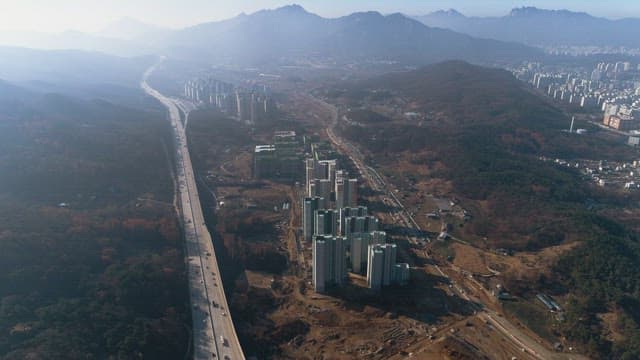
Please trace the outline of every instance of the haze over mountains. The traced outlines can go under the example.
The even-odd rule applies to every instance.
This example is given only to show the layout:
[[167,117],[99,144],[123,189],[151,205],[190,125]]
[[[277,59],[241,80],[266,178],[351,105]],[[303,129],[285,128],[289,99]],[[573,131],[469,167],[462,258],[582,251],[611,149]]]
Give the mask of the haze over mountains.
[[334,19],[327,19],[308,12],[296,4],[273,10],[265,10],[249,15],[241,15],[229,20],[203,24],[178,31],[164,41],[165,46],[174,50],[183,49],[195,49],[209,55],[254,61],[272,60],[287,56],[334,58],[339,61],[354,59],[393,60],[407,62],[429,62],[454,58],[476,61],[511,59],[523,56],[536,56],[536,51],[521,45],[473,38],[447,30],[430,28],[401,14],[382,15],[377,12],[362,12]]
[[47,49],[74,49],[103,52],[120,56],[137,56],[149,54],[164,54],[187,59],[215,56],[218,60],[241,59],[249,63],[294,56],[301,58],[318,55],[340,61],[363,58],[414,63],[433,62],[452,58],[476,62],[512,60],[537,56],[536,50],[523,46],[613,46],[640,47],[640,19],[630,18],[617,20],[595,17],[586,13],[566,10],[547,10],[530,7],[515,8],[509,14],[499,17],[468,17],[453,9],[437,11],[423,16],[410,17],[397,13],[386,16],[374,11],[360,12],[337,18],[324,18],[307,11],[299,5],[289,5],[280,8],[239,15],[231,19],[204,23],[181,29],[170,29],[144,23],[131,18],[124,18],[110,24],[96,34],[70,31],[55,33],[21,32],[0,32],[0,45]]
[[28,49],[16,47],[0,47],[0,78],[12,82],[23,82],[36,81],[54,82],[59,85],[63,84],[84,83],[106,83],[133,86],[138,86],[138,79],[141,73],[151,60],[145,57],[131,58],[122,58],[99,53],[73,50],[55,50],[51,51],[35,49]]
[[131,18],[125,17],[109,24],[101,30],[95,33],[86,33],[72,30],[54,33],[23,31],[0,32],[0,46],[8,46],[55,50],[62,50],[75,49],[89,51],[97,51],[119,56],[136,56],[155,53],[156,48],[150,45],[170,32],[172,30],[141,22]]
[[613,20],[593,16],[583,12],[574,12],[567,10],[548,10],[531,7],[514,8],[509,14],[501,17],[468,17],[453,9],[437,11],[423,16],[415,16],[416,19],[429,26],[449,29],[476,37],[518,42],[534,46],[555,46],[559,45],[576,46],[613,46],[640,47],[640,19],[632,18]]
[[96,34],[98,35],[107,38],[127,40],[139,40],[152,39],[153,37],[166,36],[171,30],[167,28],[160,27],[155,25],[145,23],[129,17],[125,17],[111,23]]
[[538,51],[519,44],[475,38],[448,30],[431,28],[398,13],[384,16],[377,12],[363,12],[333,19],[324,18],[308,12],[298,5],[291,5],[272,10],[264,10],[249,15],[243,14],[228,20],[206,23],[178,30],[167,30],[143,24],[130,20],[125,20],[97,34],[86,34],[71,32],[52,35],[23,34],[23,43],[12,41],[12,45],[46,48],[70,48],[105,52],[125,56],[132,56],[152,53],[169,55],[175,58],[241,61],[248,64],[287,58],[303,59],[310,57],[347,61],[364,59],[383,61],[397,61],[410,64],[432,62],[453,58],[476,62],[506,61],[537,56]]
[[74,31],[66,31],[58,33],[46,33],[22,31],[14,32],[0,32],[0,46],[8,46],[50,50],[67,50],[71,49],[102,52],[115,55],[126,56],[137,56],[152,53],[153,49],[143,42],[117,38],[106,37],[99,34],[93,34]]

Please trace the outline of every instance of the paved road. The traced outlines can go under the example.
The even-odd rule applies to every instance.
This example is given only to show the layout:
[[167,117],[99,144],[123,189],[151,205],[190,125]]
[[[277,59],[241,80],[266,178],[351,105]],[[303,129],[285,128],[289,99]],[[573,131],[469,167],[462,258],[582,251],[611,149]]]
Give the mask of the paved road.
[[179,106],[188,117],[189,108],[182,103],[163,95],[148,85],[147,78],[163,60],[161,59],[157,64],[149,68],[144,74],[141,85],[145,92],[159,101],[167,108],[174,131],[176,143],[178,201],[181,206],[181,217],[185,234],[193,325],[194,359],[245,359],[238,340],[228,307],[211,236],[205,224],[192,165],[188,149],[185,128],[180,118]]
[[[383,203],[396,207],[396,211],[391,215],[400,223],[410,230],[422,231],[419,226],[396,195],[394,191],[377,171],[364,163],[364,157],[360,151],[346,140],[337,136],[333,130],[338,120],[338,111],[334,106],[316,99],[324,104],[332,114],[333,122],[326,130],[331,142],[351,159],[365,179],[374,190],[382,193]],[[432,265],[451,285],[450,289],[459,297],[468,301],[480,318],[490,322],[511,341],[528,355],[536,359],[564,359],[569,358],[582,359],[581,355],[572,355],[555,353],[538,343],[507,320],[485,306],[478,306],[482,303],[478,298],[471,299],[465,291],[443,271],[436,263]],[[415,244],[415,240],[410,237],[406,237],[410,242]]]

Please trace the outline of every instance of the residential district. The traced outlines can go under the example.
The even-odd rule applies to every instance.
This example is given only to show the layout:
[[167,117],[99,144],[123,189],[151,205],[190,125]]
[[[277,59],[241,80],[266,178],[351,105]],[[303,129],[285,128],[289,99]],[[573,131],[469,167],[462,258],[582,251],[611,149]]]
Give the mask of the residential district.
[[310,158],[305,160],[306,188],[307,197],[303,200],[303,232],[305,241],[312,241],[313,257],[313,280],[315,292],[324,293],[328,287],[343,285],[348,278],[347,273],[348,268],[355,273],[366,274],[368,287],[375,290],[394,284],[401,286],[409,281],[409,264],[396,262],[397,246],[386,242],[386,233],[379,230],[379,220],[373,216],[369,215],[367,207],[357,205],[358,180],[351,177],[347,171],[338,169],[336,160],[320,160]]
[[[381,228],[379,219],[369,214],[367,207],[358,205],[358,179],[351,176],[348,171],[339,168],[337,159],[318,160],[318,152],[311,150],[314,156],[304,159],[305,187],[305,196],[302,202],[302,225],[304,241],[312,244],[312,257],[313,285],[316,292],[325,293],[332,287],[338,287],[348,282],[348,271],[358,274],[366,274],[368,287],[376,291],[391,285],[403,285],[408,282],[410,270],[408,263],[396,263],[397,244],[387,243],[387,234]],[[273,138],[273,144],[259,145],[255,146],[253,170],[255,178],[268,178],[293,181],[300,172],[303,159],[299,139],[294,131],[276,131]]]
[[209,77],[191,80],[185,83],[184,88],[184,95],[187,99],[191,100],[200,105],[208,105],[224,113],[232,116],[243,123],[252,124],[271,115],[275,107],[274,102],[269,95],[270,91],[265,85],[257,84],[252,84],[248,87],[238,87],[228,83]]
[[[546,65],[539,63],[529,62],[510,69],[518,79],[528,82],[535,88],[543,92],[558,102],[582,108],[586,111],[601,112],[601,125],[623,132],[640,129],[640,84],[637,79],[640,74],[640,65],[629,62],[600,62],[593,67],[583,66],[568,66]],[[638,138],[629,140],[636,145],[640,142]],[[631,135],[638,134],[632,131]]]
[[[341,123],[364,127],[372,125],[362,119],[376,114],[323,101],[322,92],[296,94],[290,101],[277,95],[277,85],[273,83],[273,117],[259,111],[271,97],[269,89],[249,80],[241,80],[230,85],[212,77],[187,82],[184,95],[199,105],[203,112],[192,114],[191,124],[205,124],[219,137],[219,123],[247,131],[250,136],[234,142],[210,141],[207,153],[207,183],[215,192],[217,226],[223,243],[242,261],[268,263],[270,267],[247,270],[240,277],[235,306],[242,309],[251,303],[257,304],[253,311],[264,314],[272,329],[290,329],[292,324],[309,324],[309,335],[299,334],[286,342],[292,358],[300,358],[302,354],[324,354],[326,358],[336,358],[337,351],[363,355],[378,353],[380,358],[395,352],[401,358],[437,347],[442,338],[454,337],[471,341],[480,349],[487,346],[519,358],[536,358],[535,354],[549,354],[538,338],[523,327],[513,327],[515,310],[530,309],[547,323],[559,324],[565,321],[565,299],[539,290],[523,298],[517,288],[500,273],[535,271],[535,266],[525,262],[530,254],[513,249],[489,245],[484,249],[474,245],[475,241],[488,241],[467,237],[463,230],[475,224],[472,220],[477,210],[467,202],[443,193],[429,193],[415,175],[407,177],[408,187],[417,189],[414,194],[389,179],[399,179],[400,174],[377,166],[375,157],[368,159],[357,146],[335,133]],[[363,109],[383,109],[385,115],[403,123],[421,123],[439,115],[406,108],[402,98],[394,96],[378,108],[375,103],[364,104]],[[625,177],[634,170],[623,164],[619,173],[615,162],[603,162],[599,177],[619,175]],[[243,117],[243,99],[251,99],[248,106],[254,108],[254,119]],[[599,164],[581,160],[578,167],[597,168]],[[254,228],[257,236],[236,233]],[[610,133],[591,131],[590,127],[587,136]],[[246,334],[259,337],[255,329],[249,329]],[[499,339],[513,339],[497,347]],[[271,224],[273,231],[265,231],[264,224]],[[264,302],[254,297],[269,295]],[[614,186],[616,181],[606,180],[608,186]],[[237,96],[243,92],[254,95]]]

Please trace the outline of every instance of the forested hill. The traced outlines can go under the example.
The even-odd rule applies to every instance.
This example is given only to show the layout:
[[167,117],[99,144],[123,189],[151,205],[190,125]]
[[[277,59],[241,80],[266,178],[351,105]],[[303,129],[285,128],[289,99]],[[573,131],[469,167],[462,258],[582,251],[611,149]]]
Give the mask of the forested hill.
[[462,61],[448,61],[426,66],[413,71],[392,73],[354,84],[353,89],[390,90],[412,101],[411,105],[417,111],[446,113],[439,124],[447,126],[456,126],[481,123],[486,125],[495,124],[525,123],[531,127],[558,127],[565,126],[562,113],[525,89],[526,85],[515,78],[506,70],[476,66]]
[[173,189],[170,172],[171,132],[163,114],[131,109],[102,100],[88,101],[55,94],[38,94],[3,81],[0,85],[0,359],[87,359],[128,358],[183,359],[188,350],[190,314],[180,232],[172,205]]
[[[611,208],[623,211],[624,206],[635,206],[634,200],[602,191],[585,180],[577,170],[540,160],[541,156],[566,158],[570,160],[610,158],[632,160],[639,156],[635,149],[600,138],[596,135],[580,136],[561,131],[569,120],[557,109],[533,93],[505,71],[478,67],[462,62],[446,62],[403,73],[395,73],[362,82],[343,84],[328,90],[325,95],[346,109],[375,109],[387,117],[386,121],[357,121],[341,121],[338,128],[342,135],[359,144],[380,166],[381,170],[393,174],[399,188],[434,185],[436,194],[460,199],[473,212],[473,219],[456,231],[475,245],[488,250],[499,248],[532,251],[579,240],[580,245],[574,250],[564,254],[549,274],[528,280],[522,291],[545,291],[569,298],[569,317],[555,330],[582,344],[595,358],[637,358],[640,354],[640,329],[637,308],[640,298],[640,281],[635,264],[640,263],[638,235],[587,204],[596,202],[600,208]],[[618,328],[624,339],[611,340],[597,314],[612,312],[625,321]]]
[[[354,108],[368,104],[384,104],[401,107],[406,111],[422,113],[426,117],[420,126],[431,133],[437,132],[444,136],[455,138],[463,137],[468,141],[480,144],[498,139],[504,149],[528,154],[567,157],[592,156],[605,150],[605,155],[616,150],[616,155],[631,158],[635,156],[626,149],[593,139],[570,137],[560,131],[568,127],[570,119],[557,108],[535,94],[523,83],[504,70],[473,65],[462,61],[447,61],[404,72],[397,72],[358,82],[349,82],[338,85],[328,92],[331,96]],[[401,146],[396,151],[408,147],[422,147],[426,138],[421,136],[421,131],[403,133],[404,139],[385,138],[373,146],[393,145]],[[416,122],[397,122],[382,124],[395,135],[404,126],[417,126]],[[594,151],[594,143],[598,143],[598,152]],[[490,136],[480,135],[486,132],[491,132]]]

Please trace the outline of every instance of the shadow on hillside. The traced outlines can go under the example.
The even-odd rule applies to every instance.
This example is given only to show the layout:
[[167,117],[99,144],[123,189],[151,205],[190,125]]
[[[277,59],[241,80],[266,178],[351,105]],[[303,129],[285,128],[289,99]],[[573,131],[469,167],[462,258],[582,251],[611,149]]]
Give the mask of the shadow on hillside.
[[371,308],[378,310],[378,315],[387,317],[404,316],[422,322],[426,325],[437,323],[443,317],[453,315],[469,316],[473,314],[474,310],[479,304],[470,302],[456,296],[452,293],[435,286],[449,285],[449,280],[443,277],[418,271],[411,271],[412,280],[407,286],[392,286],[377,292],[365,287],[350,283],[339,288],[333,288],[329,290],[329,295],[344,301],[344,307],[352,311],[363,312],[367,306],[370,313]]

